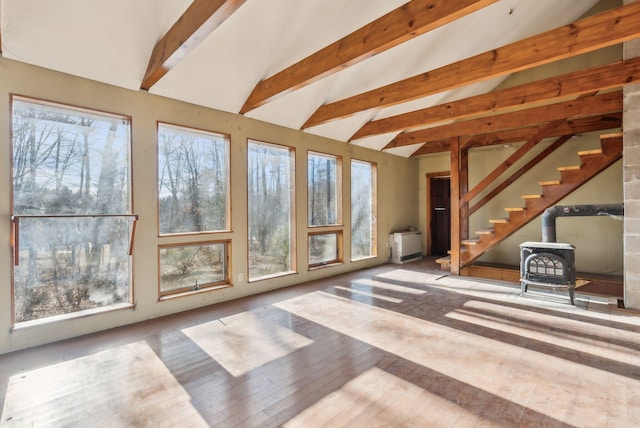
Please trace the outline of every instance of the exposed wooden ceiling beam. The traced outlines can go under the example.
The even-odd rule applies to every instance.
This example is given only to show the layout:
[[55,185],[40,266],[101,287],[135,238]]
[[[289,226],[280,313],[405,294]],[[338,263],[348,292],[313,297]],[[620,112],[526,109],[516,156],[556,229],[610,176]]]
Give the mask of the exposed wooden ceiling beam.
[[[558,137],[566,135],[571,135],[617,128],[622,127],[622,112],[613,113],[582,118],[567,121],[552,132],[548,137]],[[520,142],[527,140],[530,136],[537,133],[541,126],[534,126],[476,135],[468,138],[465,143],[464,148],[474,148],[500,144],[508,144]]]
[[423,144],[420,148],[415,151],[411,156],[412,157],[429,154],[445,152],[449,152],[450,150],[449,140],[445,140],[441,141],[435,141]]
[[141,84],[141,89],[148,90],[222,23],[238,9],[246,0],[195,0],[155,46],[151,55],[147,70]]
[[409,129],[449,120],[456,120],[482,114],[499,112],[517,106],[525,106],[538,102],[543,102],[563,97],[571,97],[595,91],[607,90],[640,81],[640,57],[631,59],[589,69],[578,71],[555,77],[500,90],[472,97],[370,122],[358,130],[351,139],[355,139]]
[[381,108],[413,100],[444,91],[570,57],[640,37],[640,1],[625,5],[525,39],[419,75],[357,95],[321,106],[302,127],[307,128],[373,108]]
[[616,91],[596,96],[568,101],[522,110],[458,122],[452,124],[402,133],[397,136],[383,148],[385,149],[444,139],[457,136],[463,136],[479,134],[504,129],[517,128],[529,125],[540,124],[560,119],[574,118],[618,111],[622,110],[622,91]]
[[[599,115],[567,121],[554,130],[548,137],[557,137],[611,129],[620,128],[622,124],[622,112],[610,113],[612,114]],[[543,127],[539,125],[481,134],[466,138],[461,147],[469,149],[493,145],[518,143],[525,141],[540,131]],[[449,151],[448,140],[425,143],[411,155],[412,157],[422,155]]]
[[379,53],[394,47],[415,37],[442,26],[493,3],[498,0],[460,0],[453,2],[449,0],[414,0],[409,2],[302,60],[257,84],[239,112],[244,114],[282,95],[310,84]]

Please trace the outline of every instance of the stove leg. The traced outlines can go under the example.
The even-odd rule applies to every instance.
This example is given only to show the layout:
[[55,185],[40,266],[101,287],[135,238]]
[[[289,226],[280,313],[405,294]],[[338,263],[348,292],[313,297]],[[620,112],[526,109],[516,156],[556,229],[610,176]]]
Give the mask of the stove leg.
[[526,281],[521,281],[521,295],[523,295],[528,289],[528,283],[524,282]]
[[575,289],[573,288],[569,288],[569,294],[571,306],[572,305],[576,306],[575,305],[574,301],[575,293]]

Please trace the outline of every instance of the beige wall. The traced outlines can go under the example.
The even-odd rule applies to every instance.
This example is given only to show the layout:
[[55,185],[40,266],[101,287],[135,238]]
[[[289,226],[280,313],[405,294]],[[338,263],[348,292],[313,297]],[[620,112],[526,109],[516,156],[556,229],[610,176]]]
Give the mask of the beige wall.
[[[615,275],[623,275],[623,219],[608,217],[557,218],[557,242],[567,242],[576,246],[576,266],[579,271]],[[599,147],[599,134],[593,133],[570,140],[551,156],[531,170],[487,204],[470,218],[470,237],[475,237],[473,231],[490,227],[489,219],[507,217],[504,208],[525,206],[520,195],[542,193],[538,181],[559,179],[558,166],[576,165],[579,161],[576,151]],[[617,203],[623,202],[622,181],[622,162],[619,161],[559,202],[558,205]],[[541,241],[541,221],[539,217],[481,257],[478,261],[514,265],[519,265],[519,244],[526,241]],[[471,188],[518,148],[514,145],[507,149],[500,147],[492,149],[471,150],[469,156],[469,182]],[[420,210],[420,231],[427,232],[426,215],[428,202],[426,195],[426,173],[448,170],[449,154],[428,156],[420,160],[421,199]],[[526,161],[520,161],[499,178],[503,180],[520,167]],[[551,142],[545,139],[529,159]],[[480,194],[471,203],[478,201],[484,194]]]
[[[418,225],[417,184],[418,160],[402,158],[246,118],[167,99],[142,92],[130,91],[0,58],[0,162],[0,219],[5,225],[0,230],[0,286],[0,353],[36,345],[190,309],[386,262],[388,257],[387,236],[390,232]],[[133,274],[135,286],[135,308],[62,321],[11,331],[10,191],[11,187],[10,158],[10,93],[132,116],[132,145],[134,212],[139,214],[133,261]],[[156,121],[162,121],[229,134],[231,138],[231,171],[232,233],[215,234],[214,239],[232,239],[231,263],[233,287],[158,302],[157,244],[179,242],[177,237],[159,239],[157,231],[156,173]],[[270,280],[247,283],[247,243],[246,142],[248,138],[296,147],[297,274]],[[309,272],[306,265],[306,158],[308,149],[343,157],[343,201],[345,224],[345,264]],[[378,258],[350,263],[349,232],[349,162],[351,158],[376,162],[378,167]],[[193,237],[193,241],[213,239],[209,236]]]

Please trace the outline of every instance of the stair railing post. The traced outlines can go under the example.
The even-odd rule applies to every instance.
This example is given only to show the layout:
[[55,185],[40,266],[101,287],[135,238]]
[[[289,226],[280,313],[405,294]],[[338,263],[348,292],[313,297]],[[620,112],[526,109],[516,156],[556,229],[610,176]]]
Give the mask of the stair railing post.
[[461,161],[460,142],[458,137],[451,138],[450,147],[451,177],[450,181],[451,193],[451,258],[451,273],[455,275],[460,275],[460,247],[461,243],[460,222],[460,201],[461,197],[460,192],[461,187],[460,182]]
[[[461,145],[459,148],[460,156],[459,167],[460,165],[459,176],[459,195],[461,200],[467,192],[469,183],[468,178],[468,148],[466,148]],[[462,201],[459,208],[460,214],[460,236],[461,240],[469,239],[469,202],[463,203]]]

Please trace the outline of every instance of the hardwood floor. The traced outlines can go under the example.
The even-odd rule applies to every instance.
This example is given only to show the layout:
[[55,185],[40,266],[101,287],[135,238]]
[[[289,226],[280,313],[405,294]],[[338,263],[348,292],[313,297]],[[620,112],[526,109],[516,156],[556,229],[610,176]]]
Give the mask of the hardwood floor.
[[474,426],[640,426],[640,314],[618,309],[615,301],[577,294],[577,306],[570,306],[564,294],[527,293],[523,298],[514,284],[444,275],[432,260],[403,265],[387,265],[79,338],[0,356],[0,398],[3,406],[0,426],[217,426],[265,427]]

